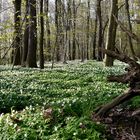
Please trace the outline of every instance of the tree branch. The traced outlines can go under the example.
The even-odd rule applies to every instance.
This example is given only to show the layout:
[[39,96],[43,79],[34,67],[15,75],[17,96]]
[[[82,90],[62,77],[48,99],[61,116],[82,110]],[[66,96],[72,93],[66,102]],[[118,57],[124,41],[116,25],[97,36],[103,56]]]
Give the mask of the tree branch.
[[135,67],[140,68],[140,64],[137,63],[137,62],[126,55],[121,53],[119,54],[116,53],[116,52],[109,50],[108,50],[101,48],[102,51],[111,57],[115,58],[116,59],[126,63],[129,64],[131,68]]
[[120,27],[122,31],[123,31],[130,37],[139,43],[140,43],[140,38],[134,33],[133,33],[124,26],[114,15],[114,17],[117,23]]

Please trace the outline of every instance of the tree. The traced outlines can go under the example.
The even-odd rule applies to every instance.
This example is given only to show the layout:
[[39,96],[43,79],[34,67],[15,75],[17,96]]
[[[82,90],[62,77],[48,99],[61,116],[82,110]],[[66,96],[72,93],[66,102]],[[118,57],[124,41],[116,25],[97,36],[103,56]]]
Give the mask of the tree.
[[14,3],[15,11],[14,16],[14,20],[15,24],[14,26],[15,30],[14,35],[15,36],[13,46],[14,50],[14,54],[13,65],[20,65],[21,63],[21,0],[15,0]]
[[45,9],[46,19],[46,27],[47,33],[46,34],[47,38],[46,36],[47,43],[46,48],[47,46],[47,60],[50,61],[51,61],[51,37],[50,39],[51,35],[51,32],[49,20],[49,0],[45,0],[45,6],[44,4]]
[[67,64],[67,58],[68,44],[68,30],[69,32],[68,23],[68,19],[67,4],[67,0],[65,4],[65,0],[62,0],[62,23],[63,27],[61,28],[63,28],[62,39],[63,53],[63,63],[66,64]]
[[96,47],[97,33],[97,15],[96,13],[95,21],[94,25],[95,23],[94,28],[93,41],[93,60],[96,59]]
[[43,50],[44,42],[44,21],[43,8],[43,0],[40,0],[40,24],[41,28],[40,39],[40,68],[43,69],[44,69],[44,54]]
[[[129,30],[132,32],[132,27],[130,18],[129,5],[129,0],[125,0],[125,6],[127,17]],[[131,52],[133,59],[137,60],[136,57],[135,52],[133,46],[132,40],[130,36],[128,36],[128,40]]]
[[76,5],[75,0],[73,0],[72,4],[73,18],[73,27],[72,36],[73,34],[72,38],[73,36],[72,41],[72,60],[75,60],[76,56],[76,12],[77,14],[76,9]]
[[101,49],[103,45],[102,44],[103,40],[102,33],[102,21],[101,8],[101,0],[97,0],[97,7],[96,11],[98,22],[98,38],[97,43],[98,53],[97,51],[98,55],[97,53],[97,59],[98,61],[102,61],[103,57],[103,55]]
[[[111,50],[114,51],[115,49],[115,42],[116,36],[117,24],[115,20],[114,15],[117,19],[118,15],[118,0],[112,0],[111,3],[111,8],[110,13],[109,24],[107,37],[106,48],[107,50]],[[113,62],[114,60],[113,58],[108,56],[109,55],[105,55],[105,66],[113,66]]]
[[22,52],[22,66],[26,66],[27,55],[28,51],[28,47],[29,43],[28,45],[29,41],[28,42],[29,34],[29,0],[27,0],[26,3],[26,5],[25,10],[26,8],[25,12],[26,10],[25,14],[26,12],[25,19],[25,23],[24,36],[23,35],[24,39],[22,40],[24,40]]
[[37,28],[36,13],[36,0],[29,0],[29,11],[30,18],[29,20],[30,22],[29,25],[30,23],[29,28],[29,42],[28,47],[27,62],[27,66],[30,67],[37,67],[36,57],[37,41]]
[[61,0],[55,0],[55,20],[56,34],[55,44],[56,52],[57,53],[56,56],[56,60],[59,61],[61,60],[60,51],[60,26],[62,26],[58,23],[60,23],[60,19],[61,15],[60,14],[61,10],[60,12],[61,8]]
[[68,34],[68,44],[69,56],[69,60],[72,60],[72,54],[71,56],[72,52],[71,54],[72,50],[71,35],[72,37],[71,33],[72,29],[72,0],[68,0],[67,5],[67,13],[68,17],[66,18],[68,18],[68,22],[67,29],[69,31]]
[[87,32],[86,39],[87,53],[87,58],[89,61],[90,57],[90,49],[89,44],[90,30],[90,0],[88,0],[87,3],[88,6],[86,7],[88,8],[87,11]]
[[[15,12],[15,19],[11,15],[13,14],[11,6],[12,2],[7,0],[3,0],[0,4],[1,8],[1,23],[0,27],[1,33],[0,40],[1,38],[1,46],[0,54],[5,57],[5,61],[2,62],[3,64],[8,62],[10,57],[9,52],[13,49],[13,59],[14,65],[19,65],[31,67],[37,67],[37,63],[39,56],[43,55],[42,50],[41,37],[44,36],[43,46],[45,51],[44,52],[44,61],[49,61],[53,60],[67,62],[65,61],[70,60],[81,59],[82,62],[86,59],[96,59],[101,62],[105,56],[105,65],[109,66],[113,65],[113,59],[106,55],[102,51],[102,47],[111,50],[118,49],[119,51],[123,50],[127,53],[132,55],[133,59],[136,59],[135,55],[139,56],[138,46],[135,41],[132,41],[133,37],[127,36],[127,33],[122,33],[122,29],[117,30],[117,24],[114,18],[118,16],[120,21],[122,20],[127,29],[131,32],[137,30],[139,33],[139,14],[138,7],[139,9],[138,1],[133,0],[133,4],[126,0],[116,2],[119,4],[115,4],[116,0],[112,1],[108,0],[95,0],[97,1],[85,0],[44,0],[43,7],[39,7],[39,2],[36,6],[36,0],[24,0],[21,6],[22,0],[14,0]],[[41,18],[37,19],[36,15],[39,15],[40,12],[39,8],[43,8],[45,14],[44,17],[44,22],[40,23]],[[39,35],[37,37],[37,28],[42,30],[42,26],[44,30],[44,34],[38,31]],[[13,25],[13,19],[15,23],[15,29],[10,25]],[[38,52],[37,49],[37,45],[39,45]],[[12,35],[14,31],[14,38]],[[119,15],[117,14],[119,9]],[[38,39],[39,43],[36,43]],[[8,50],[7,46],[10,46]],[[14,40],[12,44],[12,40]]]

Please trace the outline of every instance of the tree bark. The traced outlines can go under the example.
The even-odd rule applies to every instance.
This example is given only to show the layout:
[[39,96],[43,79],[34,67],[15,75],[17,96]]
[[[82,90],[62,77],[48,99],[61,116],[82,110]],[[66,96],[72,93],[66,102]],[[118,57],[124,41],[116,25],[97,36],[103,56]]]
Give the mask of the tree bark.
[[27,55],[28,51],[28,45],[29,41],[28,43],[29,35],[29,17],[28,19],[29,13],[29,0],[27,0],[26,3],[26,8],[25,6],[26,12],[26,13],[25,17],[26,15],[25,20],[25,24],[24,37],[24,41],[23,39],[24,43],[23,41],[24,45],[23,43],[22,56],[22,66],[26,66]]
[[72,0],[68,0],[67,5],[68,21],[68,27],[67,25],[68,31],[68,52],[69,60],[72,60],[72,42],[71,44],[72,40],[71,42],[72,34],[71,36],[72,26]]
[[95,117],[99,117],[98,116],[101,118],[105,116],[108,112],[109,111],[116,106],[126,101],[127,101],[136,96],[140,96],[140,92],[136,92],[130,89],[131,90],[129,90],[125,93],[117,97],[113,100],[105,105],[102,106],[100,110],[96,113]]
[[43,2],[45,1],[41,0],[40,1],[40,24],[41,28],[40,41],[40,69],[44,69],[44,21],[43,8],[44,7]]
[[46,20],[46,26],[47,34],[46,32],[47,38],[46,36],[47,44],[47,60],[50,61],[51,61],[52,56],[51,58],[52,54],[51,41],[51,33],[49,19],[49,0],[45,0],[45,6]]
[[96,14],[95,23],[94,31],[93,42],[93,60],[97,59],[96,58],[96,48],[97,34],[97,16]]
[[[125,0],[125,6],[127,17],[129,30],[132,32],[132,27],[130,19],[129,5],[129,0]],[[128,39],[131,52],[132,56],[134,60],[137,60],[135,52],[133,46],[132,40],[130,36],[128,36]]]
[[36,57],[37,43],[37,28],[36,13],[36,0],[29,0],[29,12],[30,18],[29,33],[29,44],[27,58],[27,66],[33,68],[33,67],[37,67]]
[[90,47],[89,42],[90,32],[89,34],[90,30],[90,0],[88,0],[87,3],[87,8],[88,6],[87,13],[87,29],[86,40],[86,44],[87,52],[86,50],[87,54],[87,60],[91,59],[90,58]]
[[98,50],[97,55],[97,59],[98,61],[102,61],[103,60],[103,56],[102,51],[100,48],[102,48],[103,43],[102,45],[103,40],[102,33],[102,20],[101,7],[101,0],[97,0],[97,9],[96,10],[98,22],[98,35],[97,46]]
[[73,40],[72,45],[72,60],[75,60],[76,56],[76,7],[75,0],[73,0],[73,33],[72,33],[73,35],[73,39],[72,42]]
[[[115,44],[116,34],[117,24],[114,18],[114,14],[117,19],[118,15],[118,0],[112,0],[111,3],[111,11],[110,13],[109,24],[107,38],[106,49],[109,50],[114,51],[115,49]],[[114,59],[111,57],[107,55],[105,55],[105,66],[113,66]]]
[[15,36],[14,44],[13,48],[15,49],[14,54],[13,65],[21,65],[21,0],[15,0],[14,3],[15,11],[14,18],[15,26],[14,24],[15,30],[14,34]]
[[108,76],[108,81],[113,82],[120,82],[124,84],[125,84],[129,83],[129,87],[130,87],[128,91],[121,95],[117,97],[111,102],[105,105],[101,106],[102,107],[98,109],[95,115],[95,118],[101,118],[105,116],[108,112],[109,111],[116,106],[126,101],[127,101],[136,96],[140,96],[140,64],[138,63],[134,60],[123,54],[118,54],[115,52],[108,50],[103,50],[108,56],[113,57],[119,60],[128,64],[129,64],[129,67],[125,69],[128,72],[126,73],[121,75],[113,76]]
[[56,61],[60,61],[61,60],[60,51],[60,29],[59,25],[60,21],[60,9],[61,1],[59,0],[55,0],[55,20],[56,34],[55,44],[56,50]]

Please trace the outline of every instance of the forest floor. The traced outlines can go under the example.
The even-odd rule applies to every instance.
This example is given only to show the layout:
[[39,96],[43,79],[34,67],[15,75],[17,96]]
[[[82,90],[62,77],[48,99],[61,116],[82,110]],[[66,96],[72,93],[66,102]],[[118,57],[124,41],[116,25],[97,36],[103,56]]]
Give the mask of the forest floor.
[[134,110],[130,110],[119,108],[120,109],[115,109],[111,111],[109,116],[106,118],[104,118],[103,123],[106,124],[107,128],[106,126],[108,132],[110,136],[110,139],[115,140],[140,140],[140,115],[134,116],[132,118],[132,114]]
[[115,108],[109,113],[108,117],[104,118],[102,122],[94,122],[92,119],[92,115],[96,108],[110,101],[114,98],[122,93],[128,86],[118,83],[109,83],[106,79],[107,75],[124,73],[124,70],[126,65],[117,61],[113,67],[109,68],[104,67],[102,62],[88,61],[82,63],[79,61],[74,61],[67,64],[58,63],[54,65],[54,69],[52,71],[50,62],[45,64],[45,70],[16,67],[11,71],[11,66],[0,66],[0,130],[0,139],[4,140],[5,139],[18,140],[22,139],[27,140],[31,139],[48,140],[140,140],[140,116],[131,117],[131,115],[133,110],[140,107],[140,98],[138,97]]

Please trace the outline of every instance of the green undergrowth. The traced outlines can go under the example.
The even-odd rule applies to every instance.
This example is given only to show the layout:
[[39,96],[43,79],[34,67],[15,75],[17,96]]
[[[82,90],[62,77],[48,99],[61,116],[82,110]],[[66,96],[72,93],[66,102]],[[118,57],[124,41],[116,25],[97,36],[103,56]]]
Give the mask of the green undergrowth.
[[[49,65],[46,65],[46,68],[44,70],[15,67],[12,72],[9,66],[0,66],[0,113],[2,114],[0,118],[0,140],[68,140],[105,140],[105,128],[101,124],[97,124],[92,121],[91,116],[92,112],[100,105],[109,102],[113,98],[120,94],[126,89],[126,85],[115,83],[108,83],[106,80],[106,76],[112,74],[119,74],[123,73],[125,68],[124,64],[117,62],[114,67],[110,68],[105,68],[101,62],[88,61],[84,63],[76,62],[71,62],[66,65],[60,64],[56,64],[53,70],[51,70]],[[140,100],[137,98],[129,103],[132,107],[136,107],[140,104]],[[45,117],[44,115],[46,110],[51,110]]]

